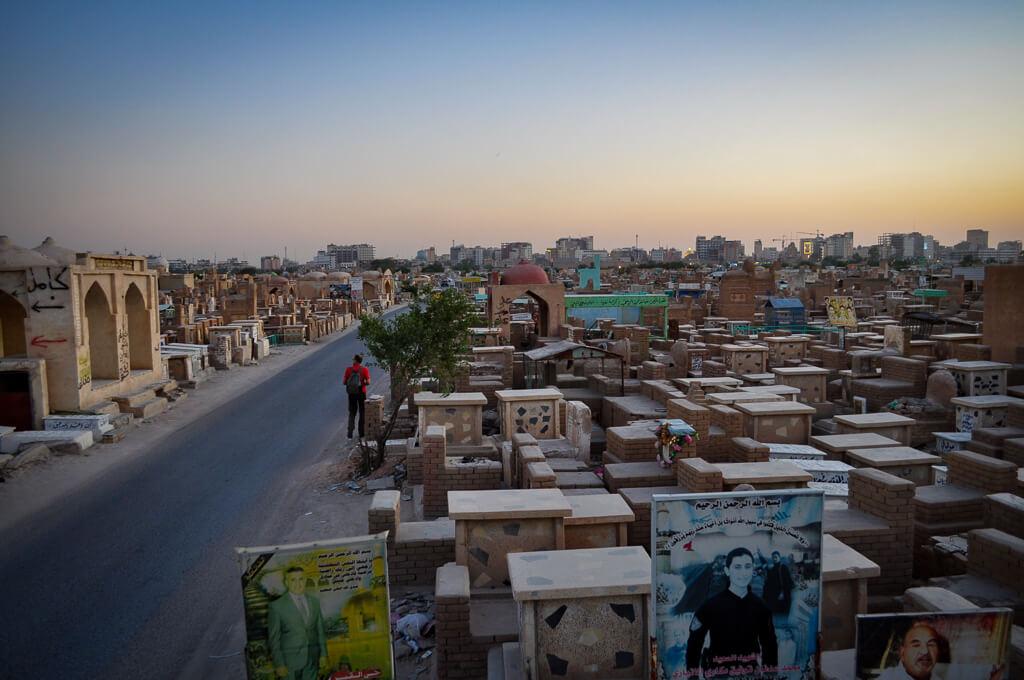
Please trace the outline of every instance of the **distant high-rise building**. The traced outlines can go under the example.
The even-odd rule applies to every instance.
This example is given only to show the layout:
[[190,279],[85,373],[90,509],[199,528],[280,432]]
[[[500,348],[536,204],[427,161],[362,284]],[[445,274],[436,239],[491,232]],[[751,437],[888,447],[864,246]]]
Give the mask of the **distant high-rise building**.
[[728,240],[723,243],[721,254],[721,259],[728,263],[738,262],[744,258],[744,247],[741,241],[737,240]]
[[1019,239],[1015,241],[1009,241],[999,242],[996,249],[996,260],[1001,263],[1012,263],[1017,261],[1021,255],[1022,247],[1022,243]]
[[337,261],[334,253],[329,253],[324,250],[319,250],[311,262],[311,266],[317,269],[332,271],[337,269]]
[[487,257],[489,249],[479,246],[472,247],[464,248],[464,259],[469,260],[473,266],[478,268],[483,266],[484,262]]
[[375,259],[375,248],[373,245],[362,243],[364,244],[342,245],[328,244],[326,252],[334,257],[336,267],[355,264],[362,265],[366,265]]
[[853,242],[854,236],[852,231],[839,234],[839,233],[831,235],[824,240],[823,251],[823,257],[831,257],[840,260],[849,260],[853,255]]
[[817,261],[822,260],[824,249],[824,239],[817,237],[812,238],[800,238],[798,248],[801,259]]
[[276,255],[271,256],[261,256],[261,270],[266,271],[273,271],[280,270],[282,266],[282,262],[280,257]]
[[585,237],[565,237],[557,239],[552,255],[555,260],[572,261],[579,261],[582,252],[585,251],[593,250],[593,236],[587,236]]
[[521,260],[531,261],[533,256],[532,244],[527,242],[509,242],[501,244],[499,257],[503,261],[518,263]]
[[762,240],[758,239],[754,241],[754,248],[753,255],[756,260],[760,260],[763,251]]
[[967,243],[979,249],[984,249],[988,248],[989,231],[981,229],[968,229],[966,232],[966,239]]
[[703,236],[696,236],[695,251],[698,259],[704,262],[721,262],[723,255],[723,250],[726,240],[724,237],[717,235],[709,239]]
[[682,253],[674,248],[663,248],[659,247],[651,250],[649,256],[651,262],[660,263],[679,262],[682,258]]

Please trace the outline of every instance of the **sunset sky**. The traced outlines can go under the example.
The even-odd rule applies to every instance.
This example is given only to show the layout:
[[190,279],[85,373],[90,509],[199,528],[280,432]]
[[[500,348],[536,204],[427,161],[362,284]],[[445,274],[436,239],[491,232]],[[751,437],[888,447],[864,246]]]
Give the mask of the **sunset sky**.
[[0,232],[28,247],[51,235],[68,248],[188,257],[284,255],[305,261],[328,243],[374,242],[379,255],[413,256],[418,248],[528,240],[540,251],[560,236],[593,234],[598,249],[632,245],[692,247],[697,234],[753,240],[854,230],[856,243],[873,243],[881,231],[921,231],[949,244],[962,240],[966,228],[990,229],[990,243],[1024,236],[1024,2],[983,2],[357,3],[340,2],[60,3],[34,1],[7,4],[0,26]]

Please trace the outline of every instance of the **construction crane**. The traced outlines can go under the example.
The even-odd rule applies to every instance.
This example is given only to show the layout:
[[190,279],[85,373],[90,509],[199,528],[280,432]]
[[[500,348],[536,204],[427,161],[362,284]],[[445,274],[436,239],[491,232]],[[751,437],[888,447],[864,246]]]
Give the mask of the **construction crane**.
[[824,234],[820,230],[816,230],[816,232],[796,232],[800,234],[814,236],[817,238],[823,238]]

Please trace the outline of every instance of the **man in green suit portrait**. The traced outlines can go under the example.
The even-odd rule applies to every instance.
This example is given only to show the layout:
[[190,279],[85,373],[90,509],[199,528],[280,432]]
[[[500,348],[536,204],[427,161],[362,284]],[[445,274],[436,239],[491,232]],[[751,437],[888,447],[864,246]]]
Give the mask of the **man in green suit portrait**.
[[269,604],[269,644],[277,676],[289,680],[316,680],[319,668],[326,668],[327,660],[326,638],[319,600],[306,592],[307,578],[305,572],[299,567],[291,567],[285,573],[284,578],[287,592]]

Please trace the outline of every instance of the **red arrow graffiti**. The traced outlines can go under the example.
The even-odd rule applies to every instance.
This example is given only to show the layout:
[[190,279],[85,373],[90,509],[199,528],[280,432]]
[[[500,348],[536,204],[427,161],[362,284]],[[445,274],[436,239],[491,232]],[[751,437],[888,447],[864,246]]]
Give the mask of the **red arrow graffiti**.
[[58,343],[63,343],[67,341],[67,339],[56,339],[52,340],[44,339],[44,336],[35,336],[30,342],[31,345],[34,346],[46,348],[47,344]]

